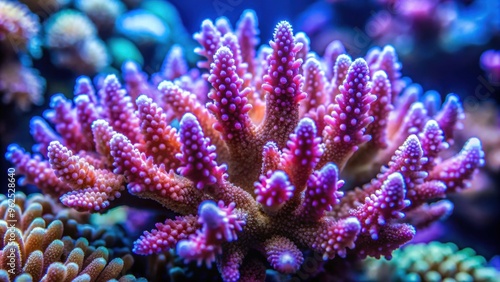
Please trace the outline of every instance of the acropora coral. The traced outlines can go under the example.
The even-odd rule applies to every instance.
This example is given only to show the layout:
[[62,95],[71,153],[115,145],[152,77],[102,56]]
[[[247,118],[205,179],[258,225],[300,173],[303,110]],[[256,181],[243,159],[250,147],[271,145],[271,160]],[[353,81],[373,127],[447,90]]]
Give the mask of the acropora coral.
[[[401,77],[401,65],[392,46],[371,50],[365,58],[352,58],[340,47],[329,53],[328,57],[319,57],[311,52],[297,56],[303,50],[308,50],[308,40],[303,36],[299,43],[287,21],[277,23],[272,41],[256,53],[258,41],[255,13],[246,12],[233,31],[228,22],[205,20],[195,38],[201,45],[196,51],[207,60],[197,63],[202,71],[186,69],[181,52],[172,51],[165,70],[156,76],[165,79],[156,88],[136,63],[126,62],[123,67],[124,86],[115,75],[109,75],[95,89],[89,77],[80,77],[76,83],[73,102],[59,93],[51,98],[51,110],[31,121],[31,132],[36,143],[33,155],[13,143],[5,156],[24,177],[21,184],[33,183],[45,193],[59,198],[63,204],[80,211],[103,212],[118,204],[134,205],[133,196],[155,201],[177,214],[136,240],[132,251],[141,255],[159,254],[174,249],[182,259],[210,266],[215,262],[224,281],[263,281],[267,264],[278,272],[287,274],[296,272],[305,260],[304,251],[318,252],[324,261],[338,257],[391,257],[393,251],[413,238],[416,228],[421,228],[448,215],[454,206],[448,201],[428,202],[466,188],[476,169],[484,164],[480,140],[470,138],[457,155],[444,159],[440,155],[453,141],[454,131],[461,128],[462,106],[456,95],[449,94],[444,103],[422,97],[410,87],[406,88]],[[196,87],[194,82],[207,80],[211,87]],[[176,120],[181,121],[178,130],[169,124]]]
[[370,259],[365,262],[368,266],[368,277],[376,281],[420,281],[424,282],[437,281],[444,281],[448,282],[461,281],[493,282],[500,280],[500,273],[492,267],[488,266],[484,257],[477,255],[475,251],[470,248],[460,249],[453,243],[442,243],[434,241],[427,244],[417,244],[409,245],[401,249],[394,252],[393,260],[389,261],[384,259],[378,260]]
[[91,235],[94,231],[93,227],[80,229],[83,225],[79,214],[73,213],[66,208],[59,207],[49,199],[39,194],[32,194],[27,197],[22,193],[15,193],[6,197],[2,195],[0,207],[0,247],[2,251],[0,257],[0,281],[108,281],[113,279],[121,281],[138,281],[133,275],[122,275],[133,263],[133,258],[129,253],[120,258],[105,246],[96,246],[96,237],[84,238],[83,234]]

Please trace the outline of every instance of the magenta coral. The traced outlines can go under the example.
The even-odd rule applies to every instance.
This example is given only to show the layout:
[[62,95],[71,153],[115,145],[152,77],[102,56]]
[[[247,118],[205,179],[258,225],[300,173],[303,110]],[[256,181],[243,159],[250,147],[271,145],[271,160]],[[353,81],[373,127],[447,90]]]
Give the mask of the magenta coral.
[[[300,51],[306,41],[295,35],[289,23],[279,22],[269,47],[264,47],[255,55],[257,29],[255,15],[247,11],[238,24],[236,34],[227,20],[203,21],[201,32],[194,36],[202,46],[198,52],[207,59],[199,65],[211,73],[200,74],[198,70],[175,70],[177,63],[168,66],[175,74],[163,70],[149,81],[138,65],[129,62],[124,65],[124,86],[115,75],[108,75],[97,91],[97,98],[89,79],[79,78],[76,86],[74,104],[60,96],[53,99],[52,111],[46,116],[56,131],[38,117],[32,124],[38,153],[32,156],[16,145],[11,145],[6,156],[25,177],[24,182],[38,185],[44,192],[57,197],[66,205],[82,210],[101,212],[115,204],[129,203],[132,196],[155,201],[176,214],[141,236],[134,244],[134,251],[145,256],[175,249],[181,258],[210,266],[215,262],[224,281],[264,281],[266,264],[253,254],[260,251],[271,267],[287,275],[297,271],[311,251],[320,254],[324,260],[349,256],[355,258],[391,256],[392,252],[413,238],[416,230],[446,216],[453,209],[449,201],[442,200],[432,204],[427,202],[465,188],[476,170],[484,163],[480,140],[472,137],[457,156],[447,158],[441,153],[446,150],[455,130],[460,129],[463,116],[461,104],[455,95],[450,95],[440,110],[436,99],[421,103],[421,88],[412,84],[401,92],[400,65],[393,47],[372,51],[368,57],[351,60],[338,43],[332,45],[324,57],[315,57]],[[190,82],[204,80],[212,84],[210,90]],[[181,121],[178,131],[169,124],[175,119]],[[304,68],[305,80],[301,74],[302,57],[307,60]],[[180,58],[171,51],[170,58],[179,62]],[[325,73],[325,65],[332,69]]]

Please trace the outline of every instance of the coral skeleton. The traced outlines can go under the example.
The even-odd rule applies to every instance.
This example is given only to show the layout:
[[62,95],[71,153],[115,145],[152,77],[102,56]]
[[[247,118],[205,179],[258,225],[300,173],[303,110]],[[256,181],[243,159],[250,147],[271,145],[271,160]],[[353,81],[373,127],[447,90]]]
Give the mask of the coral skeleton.
[[[180,53],[174,49],[162,72],[154,77],[170,80],[152,83],[136,64],[125,63],[123,85],[116,75],[108,75],[96,90],[88,78],[82,76],[76,81],[74,101],[55,94],[44,117],[33,119],[31,131],[37,144],[32,155],[14,143],[9,147],[6,156],[24,176],[22,184],[33,183],[46,194],[59,198],[63,204],[76,210],[101,213],[114,206],[122,204],[134,205],[133,196],[155,201],[176,214],[135,240],[133,251],[141,255],[153,255],[175,249],[184,260],[210,266],[215,262],[224,281],[264,281],[266,264],[283,274],[295,273],[304,261],[305,251],[318,253],[325,260],[349,256],[364,258],[368,256],[391,258],[392,252],[413,238],[416,230],[449,215],[453,206],[448,200],[428,203],[467,188],[476,169],[484,164],[480,140],[470,138],[458,154],[446,159],[440,155],[453,140],[454,131],[461,128],[462,108],[456,95],[450,94],[442,106],[434,111],[430,104],[419,103],[419,93],[401,79],[401,65],[392,46],[371,50],[366,58],[350,58],[339,41],[332,44],[323,58],[309,51],[309,40],[304,34],[294,35],[291,25],[285,21],[278,23],[271,41],[256,52],[258,31],[255,13],[246,11],[233,31],[227,20],[203,21],[200,32],[193,37],[202,45],[196,51],[206,59],[198,64],[202,71],[187,70]],[[193,89],[193,82],[204,79],[212,86]],[[265,259],[258,260],[254,252],[260,252]],[[179,121],[179,128],[172,125],[175,120]]]

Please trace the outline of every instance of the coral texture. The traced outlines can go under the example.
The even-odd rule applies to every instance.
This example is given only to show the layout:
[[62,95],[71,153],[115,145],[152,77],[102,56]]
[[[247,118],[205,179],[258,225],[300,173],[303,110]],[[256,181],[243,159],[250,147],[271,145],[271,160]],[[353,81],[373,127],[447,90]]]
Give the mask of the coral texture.
[[[175,249],[184,260],[211,265],[215,261],[224,281],[259,281],[265,278],[265,262],[247,254],[260,251],[274,269],[283,273],[294,273],[304,261],[303,250],[319,253],[324,260],[349,256],[360,258],[384,256],[390,258],[393,251],[413,238],[416,230],[448,215],[452,206],[446,199],[431,205],[426,202],[466,188],[474,171],[484,163],[480,140],[476,138],[469,139],[459,154],[443,160],[440,154],[453,139],[454,131],[460,128],[463,111],[456,95],[450,94],[441,108],[434,113],[429,105],[419,102],[419,95],[410,87],[402,91],[401,68],[394,49],[390,46],[371,51],[366,58],[351,59],[338,45],[324,59],[300,51],[308,49],[309,40],[303,36],[296,37],[289,22],[278,22],[272,40],[252,58],[256,34],[254,14],[247,12],[238,24],[235,35],[227,21],[203,21],[200,32],[195,35],[201,46],[197,51],[207,59],[198,64],[207,74],[182,70],[160,73],[157,77],[175,80],[160,82],[156,91],[136,65],[124,64],[124,87],[115,75],[108,75],[96,92],[87,77],[78,78],[73,102],[59,95],[54,96],[45,118],[55,126],[53,130],[42,118],[33,119],[32,132],[38,145],[33,156],[15,144],[9,147],[7,157],[24,176],[23,183],[35,183],[44,193],[59,197],[63,204],[81,211],[102,212],[114,205],[129,203],[131,196],[154,200],[178,215],[144,233],[134,244],[136,254],[149,255]],[[197,81],[206,78],[213,88],[190,89],[183,81]],[[171,52],[170,67],[179,66],[179,52]],[[181,122],[178,130],[169,125],[175,118]],[[343,186],[360,188],[340,191]],[[303,69],[301,57],[308,60]]]
[[377,261],[370,259],[365,262],[368,266],[368,277],[378,281],[447,281],[451,282],[456,281],[468,281],[489,282],[498,281],[500,278],[500,273],[495,268],[487,266],[485,258],[476,254],[474,250],[470,248],[460,249],[453,243],[431,242],[427,244],[420,244],[410,245],[400,250],[394,251],[394,260],[390,261],[384,260]]
[[[9,198],[3,197],[0,206],[0,235],[2,239],[0,245],[2,249],[0,265],[0,276],[2,281],[107,281],[111,279],[121,279],[118,281],[137,281],[133,275],[121,275],[132,265],[133,259],[130,254],[125,254],[122,258],[116,257],[118,253],[103,246],[95,246],[104,242],[98,243],[97,237],[90,234],[97,232],[91,226],[81,229],[77,220],[82,220],[80,215],[73,213],[66,208],[61,208],[46,198],[38,194],[33,194],[27,197],[23,193],[9,194]],[[114,240],[108,236],[107,241]],[[89,239],[83,237],[85,233]]]

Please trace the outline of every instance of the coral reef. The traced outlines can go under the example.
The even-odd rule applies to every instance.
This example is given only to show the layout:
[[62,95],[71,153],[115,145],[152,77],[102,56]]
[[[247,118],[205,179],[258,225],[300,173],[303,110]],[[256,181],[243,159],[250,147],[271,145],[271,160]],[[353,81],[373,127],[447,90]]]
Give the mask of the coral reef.
[[32,194],[27,197],[22,193],[4,195],[0,207],[0,232],[2,253],[1,257],[0,276],[2,281],[76,281],[107,281],[111,279],[119,279],[119,281],[137,281],[133,275],[122,275],[133,263],[132,255],[122,251],[122,258],[119,250],[108,248],[102,245],[110,246],[118,239],[111,234],[103,236],[104,240],[98,239],[107,231],[95,229],[89,225],[84,226],[85,216],[60,206],[49,199],[39,194]]
[[[333,51],[323,58],[307,52],[309,41],[304,35],[295,37],[291,26],[286,20],[277,24],[272,40],[256,54],[257,34],[255,14],[245,13],[234,31],[225,20],[203,21],[200,32],[193,36],[202,46],[196,51],[206,58],[197,66],[209,70],[209,74],[186,69],[179,52],[171,51],[165,69],[155,77],[169,80],[159,82],[157,89],[137,64],[128,61],[122,66],[124,86],[115,75],[108,75],[95,89],[88,77],[80,77],[76,83],[73,102],[59,94],[52,97],[50,108],[44,115],[54,129],[42,118],[32,119],[31,132],[37,144],[32,155],[13,143],[5,156],[24,177],[21,184],[34,184],[46,194],[59,198],[64,205],[82,211],[103,212],[115,205],[125,204],[139,206],[132,196],[155,201],[176,215],[140,237],[134,244],[133,252],[143,255],[159,254],[174,249],[185,261],[211,266],[214,261],[224,281],[264,281],[266,265],[285,275],[298,271],[304,261],[304,251],[318,253],[323,261],[338,258],[391,257],[393,251],[413,238],[416,228],[422,228],[448,215],[453,207],[449,201],[427,202],[467,188],[476,169],[484,164],[480,139],[470,138],[458,154],[445,159],[440,153],[453,143],[455,130],[462,128],[463,110],[457,96],[449,93],[444,103],[423,102],[412,86],[406,87],[401,77],[401,65],[392,46],[372,49],[365,58],[352,59],[339,48],[338,57],[333,59]],[[195,82],[205,80],[210,83],[213,88],[199,87]],[[333,61],[332,78],[326,78],[325,67],[332,68]],[[175,119],[180,120],[179,130],[170,125]],[[249,254],[260,253],[263,258]]]
[[460,249],[453,243],[432,242],[427,244],[419,244],[409,245],[401,249],[394,252],[394,259],[390,261],[383,259],[379,260],[369,259],[364,263],[368,265],[367,269],[368,277],[376,281],[447,281],[451,282],[456,281],[494,282],[500,280],[500,272],[493,268],[488,266],[484,257],[476,255],[475,251],[469,248]]
[[[40,28],[40,24],[37,16],[33,14],[22,4],[14,2],[1,0],[0,4],[0,92],[3,96],[1,101],[9,105],[12,101],[20,110],[27,111],[33,103],[38,105],[43,102],[43,93],[45,89],[45,80],[39,76],[38,71],[32,68],[26,63],[21,63],[20,57],[27,53],[31,42],[37,35]],[[30,61],[26,57],[24,61]]]

